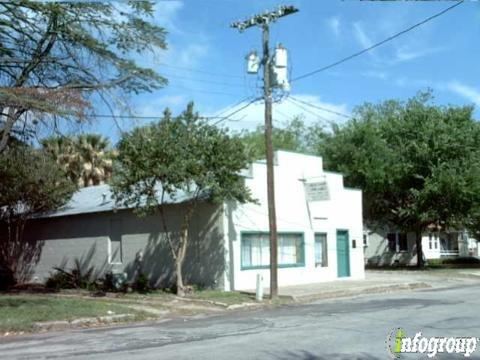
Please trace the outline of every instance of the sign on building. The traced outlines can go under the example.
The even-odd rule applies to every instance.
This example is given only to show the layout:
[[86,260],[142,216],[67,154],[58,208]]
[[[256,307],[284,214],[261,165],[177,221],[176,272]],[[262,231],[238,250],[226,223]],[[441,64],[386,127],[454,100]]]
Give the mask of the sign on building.
[[328,185],[326,181],[321,181],[323,182],[305,183],[305,189],[306,197],[307,201],[311,202],[318,201],[323,201],[328,200],[330,199],[329,194]]

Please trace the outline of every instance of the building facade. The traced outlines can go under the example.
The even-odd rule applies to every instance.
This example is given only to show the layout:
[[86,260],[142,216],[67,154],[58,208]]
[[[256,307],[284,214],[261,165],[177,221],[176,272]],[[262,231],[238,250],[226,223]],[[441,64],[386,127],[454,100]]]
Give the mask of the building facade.
[[[417,260],[415,234],[395,231],[388,229],[376,229],[375,231],[369,230],[364,230],[364,244],[365,260],[368,265],[377,266],[406,265],[417,265]],[[433,231],[423,234],[422,239],[422,247],[424,260],[431,260],[460,257],[479,256],[478,248],[476,239],[470,237],[466,231],[453,231],[447,232]]]
[[[330,281],[337,279],[364,279],[364,265],[362,239],[362,191],[343,187],[343,175],[324,171],[322,158],[278,150],[275,159],[275,193],[278,237],[278,257],[279,261],[278,280],[281,286]],[[262,274],[265,283],[269,284],[269,270],[268,213],[266,183],[266,165],[261,162],[253,163],[245,180],[259,204],[226,205],[225,218],[226,240],[229,263],[229,275],[225,280],[226,287],[237,289],[254,289],[257,274]]]
[[[278,235],[279,286],[284,286],[329,281],[337,279],[364,279],[364,268],[362,206],[362,191],[344,188],[342,174],[324,172],[321,157],[281,151],[275,152],[275,187]],[[85,268],[93,267],[95,276],[103,276],[107,271],[126,272],[130,280],[140,271],[149,276],[154,287],[166,287],[174,282],[174,268],[164,228],[159,214],[140,218],[130,209],[116,209],[108,185],[80,189],[66,206],[53,214],[32,220],[25,231],[28,242],[37,244],[32,263],[26,267],[32,281],[44,281],[55,267],[71,268],[75,260]],[[242,175],[257,202],[246,204],[230,203],[218,204],[202,203],[196,209],[189,231],[189,244],[184,265],[185,283],[230,290],[245,290],[255,288],[257,273],[263,276],[265,286],[269,285],[269,236],[265,162],[254,162]],[[178,236],[188,194],[178,194],[174,199],[167,199],[164,206],[170,236]]]

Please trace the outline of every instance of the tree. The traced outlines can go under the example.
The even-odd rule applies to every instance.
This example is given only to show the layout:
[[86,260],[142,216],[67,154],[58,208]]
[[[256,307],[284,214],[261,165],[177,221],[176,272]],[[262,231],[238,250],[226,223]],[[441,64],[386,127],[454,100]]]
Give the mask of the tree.
[[166,48],[165,39],[165,30],[151,22],[153,14],[153,1],[129,1],[122,4],[111,2],[43,2],[23,0],[11,2],[0,2],[0,152],[4,151],[12,130],[35,131],[37,123],[56,127],[58,118],[82,120],[91,107],[92,101],[105,101],[109,106],[123,94],[135,94],[152,91],[166,84],[166,80],[151,69],[139,66],[133,59],[133,55]]
[[422,233],[432,225],[446,230],[464,228],[469,223],[472,212],[480,201],[480,147],[480,126],[472,119],[472,107],[434,106],[430,93],[422,93],[404,103],[392,100],[375,105],[365,104],[358,109],[355,118],[329,136],[320,146],[327,168],[344,173],[346,185],[362,188],[364,193],[364,216],[368,222],[394,226],[402,230],[416,233],[417,266],[423,266],[423,253],[421,243]]
[[80,187],[81,171],[81,165],[80,156],[74,138],[61,136],[57,136],[55,137],[51,137],[41,140],[41,144],[44,151],[50,155],[62,169],[66,175],[72,182],[74,184],[78,184]]
[[[315,152],[316,142],[312,143],[312,140],[317,141],[321,134],[325,133],[322,127],[315,124],[310,126],[305,125],[304,121],[299,117],[295,117],[282,128],[276,127],[273,129],[272,138],[274,148],[278,149],[309,153]],[[245,131],[239,134],[246,147],[252,159],[256,160],[265,158],[265,138],[263,126],[259,126],[253,131]]]
[[28,278],[30,265],[39,255],[40,246],[37,241],[29,241],[23,237],[24,229],[28,221],[35,215],[52,211],[63,205],[71,196],[75,188],[54,160],[42,151],[34,149],[24,144],[20,145],[17,144],[13,146],[9,145],[4,152],[0,154],[0,172],[1,176],[0,191],[0,266],[8,270],[12,275],[15,281],[23,281]]
[[84,134],[74,137],[50,137],[41,141],[43,147],[57,162],[63,169],[67,175],[74,183],[80,187],[93,186],[102,184],[111,178],[112,172],[112,163],[115,153],[110,147],[109,140],[97,134]]
[[114,157],[114,153],[110,148],[109,140],[97,134],[85,134],[79,136],[77,139],[77,151],[79,152],[81,164],[81,182],[79,186],[85,186],[100,185],[110,178],[112,174],[112,161]]
[[[239,138],[229,136],[226,131],[209,124],[200,118],[194,111],[192,102],[181,115],[173,118],[167,109],[162,119],[156,124],[138,128],[123,136],[118,146],[119,151],[112,183],[113,193],[118,203],[134,208],[140,216],[159,212],[163,229],[175,263],[177,294],[183,296],[185,292],[182,271],[182,266],[187,250],[189,225],[198,203],[207,199],[216,203],[231,200],[242,202],[252,201],[250,193],[239,174],[249,164],[244,146]],[[187,195],[180,234],[177,238],[172,238],[167,229],[164,208],[165,195],[175,199],[180,191]]]

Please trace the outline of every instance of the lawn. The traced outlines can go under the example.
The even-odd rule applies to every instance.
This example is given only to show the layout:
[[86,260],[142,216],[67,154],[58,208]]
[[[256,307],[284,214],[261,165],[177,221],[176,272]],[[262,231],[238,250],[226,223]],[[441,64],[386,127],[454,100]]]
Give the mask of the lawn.
[[233,291],[229,292],[218,290],[202,290],[194,293],[188,296],[188,298],[192,298],[197,299],[214,301],[226,304],[228,305],[239,304],[247,302],[254,302],[255,300],[254,296],[244,293]]
[[109,311],[118,314],[124,314],[128,313],[140,316],[140,314],[125,306],[111,303],[101,300],[93,300],[70,298],[59,298],[50,296],[30,295],[0,295],[0,333],[8,332],[31,331],[35,322],[39,322],[59,320],[72,320],[76,318],[101,316],[108,315]]
[[[185,299],[191,299],[204,300],[222,303],[228,305],[239,304],[247,302],[254,302],[255,298],[253,295],[235,291],[209,290],[197,290],[192,293],[187,295]],[[176,295],[172,293],[159,290],[153,290],[146,294],[130,293],[132,294],[121,294],[116,297],[122,299],[141,300],[162,301],[169,302],[175,299]]]

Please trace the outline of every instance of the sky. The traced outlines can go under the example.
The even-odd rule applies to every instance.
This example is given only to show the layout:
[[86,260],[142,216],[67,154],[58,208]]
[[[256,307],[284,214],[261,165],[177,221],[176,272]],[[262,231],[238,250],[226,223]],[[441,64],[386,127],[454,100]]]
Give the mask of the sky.
[[[166,28],[168,49],[153,55],[149,54],[137,59],[143,65],[150,66],[169,80],[169,85],[153,93],[138,95],[131,99],[132,110],[136,115],[159,117],[167,106],[175,114],[181,112],[193,100],[198,111],[205,116],[227,115],[245,105],[242,99],[259,97],[262,92],[262,76],[246,74],[245,57],[250,50],[261,51],[261,30],[255,26],[241,33],[229,26],[231,22],[286,4],[297,6],[299,12],[283,18],[271,25],[270,36],[271,49],[280,42],[287,48],[290,78],[294,78],[339,60],[399,32],[448,7],[454,5],[454,1],[423,1],[291,0],[285,3],[271,0],[176,0],[156,2],[154,22]],[[289,96],[274,104],[274,126],[281,126],[294,116],[302,115],[307,123],[320,122],[325,125],[344,122],[346,118],[299,103],[298,100],[347,115],[364,102],[376,103],[388,99],[406,100],[422,90],[433,89],[436,104],[474,105],[480,107],[480,70],[479,66],[480,44],[480,2],[467,1],[445,14],[371,51],[321,73],[293,82]],[[219,124],[236,131],[252,129],[263,123],[263,104],[259,101]],[[110,119],[98,119],[85,131],[96,131],[108,136],[115,142],[119,136],[119,128]],[[123,132],[152,120],[121,119],[118,124]],[[480,119],[480,110],[475,110],[475,116]]]

